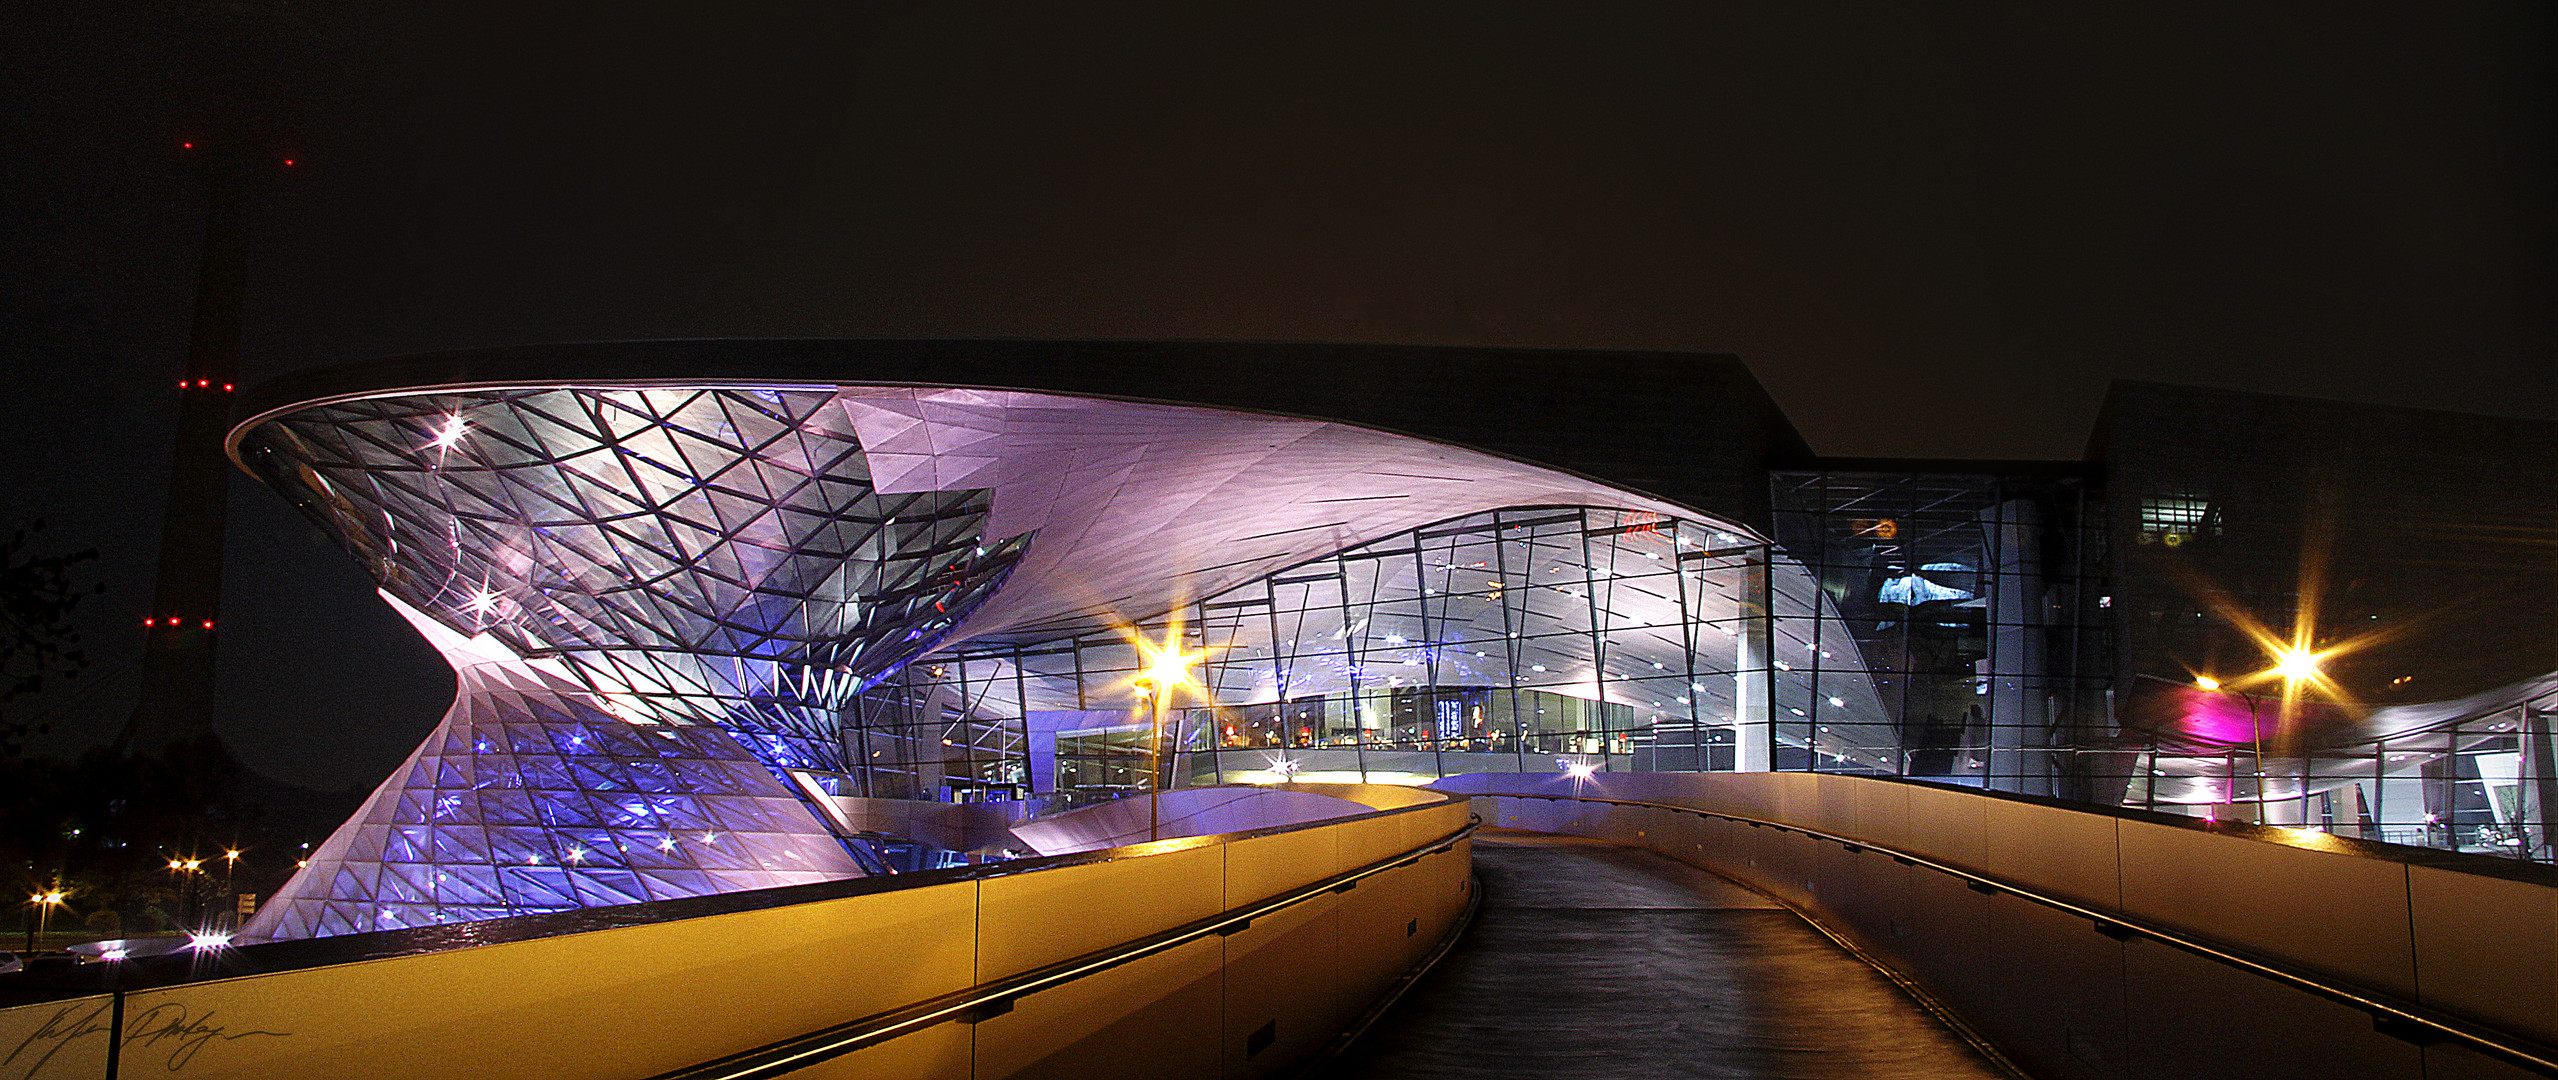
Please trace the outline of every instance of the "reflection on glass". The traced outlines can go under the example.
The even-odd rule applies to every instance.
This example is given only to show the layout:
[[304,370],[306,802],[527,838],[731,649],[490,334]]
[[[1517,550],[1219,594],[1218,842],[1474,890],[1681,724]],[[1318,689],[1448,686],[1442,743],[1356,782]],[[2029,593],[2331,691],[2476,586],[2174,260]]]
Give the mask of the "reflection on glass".
[[[1405,782],[1475,771],[1548,771],[1578,763],[1611,770],[1726,770],[1767,767],[1777,749],[1843,769],[1895,772],[1899,749],[1872,688],[1846,673],[1825,697],[1789,692],[1775,677],[1816,667],[1813,634],[1770,630],[1808,625],[1826,604],[1810,575],[1760,542],[1715,525],[1610,509],[1532,506],[1477,514],[1346,549],[1194,603],[1136,629],[1152,641],[1180,626],[1186,650],[1202,653],[1196,691],[1172,703],[1166,784],[1334,780]],[[848,741],[892,739],[891,753],[855,750],[847,790],[946,799],[996,777],[1020,776],[1024,791],[1117,792],[1144,790],[1146,701],[1128,688],[1136,660],[1116,634],[1021,645],[975,642],[925,660],[866,696],[848,715]],[[1009,748],[989,757],[933,751],[893,709],[921,695],[945,702],[948,744]]]

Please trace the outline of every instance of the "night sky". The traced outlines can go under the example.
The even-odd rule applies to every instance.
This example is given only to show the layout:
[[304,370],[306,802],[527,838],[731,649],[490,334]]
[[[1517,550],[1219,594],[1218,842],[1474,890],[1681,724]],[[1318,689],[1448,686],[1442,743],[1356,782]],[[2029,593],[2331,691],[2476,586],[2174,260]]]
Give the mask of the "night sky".
[[[1750,364],[1820,453],[1848,456],[2075,458],[2109,378],[2149,379],[2516,416],[2558,415],[2553,319],[2552,21],[2546,4],[1797,4],[1021,5],[538,5],[401,0],[371,5],[14,4],[0,22],[0,286],[9,392],[0,399],[0,529],[44,517],[52,548],[99,547],[89,676],[38,704],[62,729],[38,749],[65,753],[110,737],[131,706],[200,234],[201,200],[176,151],[199,101],[240,100],[291,135],[297,168],[257,219],[243,381],[339,360],[465,346],[627,337],[852,335],[1230,338],[1734,351]],[[220,691],[223,734],[251,766],[309,786],[371,786],[429,729],[451,693],[443,664],[378,602],[353,564],[245,476],[235,479]]]

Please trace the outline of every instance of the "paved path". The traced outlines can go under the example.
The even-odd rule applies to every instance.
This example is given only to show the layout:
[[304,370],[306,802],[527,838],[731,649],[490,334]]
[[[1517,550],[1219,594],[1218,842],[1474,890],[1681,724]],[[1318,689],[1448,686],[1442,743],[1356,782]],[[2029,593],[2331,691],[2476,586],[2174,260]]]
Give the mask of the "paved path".
[[1883,977],[1780,906],[1721,878],[1647,851],[1574,838],[1487,831],[1477,834],[1474,860],[1486,892],[1477,923],[1439,966],[1361,1040],[1333,1074],[1343,1080],[1456,1080],[1460,1078],[1785,1078],[1789,1080],[2007,1080],[2007,1076]]

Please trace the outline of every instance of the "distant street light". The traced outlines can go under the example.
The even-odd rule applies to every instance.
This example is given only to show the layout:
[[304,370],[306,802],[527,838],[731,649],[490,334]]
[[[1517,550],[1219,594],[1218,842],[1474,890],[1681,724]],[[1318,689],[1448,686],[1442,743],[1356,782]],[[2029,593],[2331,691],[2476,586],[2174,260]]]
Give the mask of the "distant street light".
[[172,858],[168,863],[169,869],[179,876],[180,902],[179,922],[191,925],[197,921],[197,909],[198,877],[202,872],[202,859],[192,858]]
[[236,863],[242,853],[238,848],[230,848],[225,851],[224,857],[225,863],[224,909],[220,919],[226,923],[236,922],[238,916],[238,898],[235,881]]
[[49,891],[30,895],[30,904],[34,911],[27,928],[25,951],[34,952],[36,936],[49,921],[50,910],[63,904],[67,894],[61,889],[57,886]]

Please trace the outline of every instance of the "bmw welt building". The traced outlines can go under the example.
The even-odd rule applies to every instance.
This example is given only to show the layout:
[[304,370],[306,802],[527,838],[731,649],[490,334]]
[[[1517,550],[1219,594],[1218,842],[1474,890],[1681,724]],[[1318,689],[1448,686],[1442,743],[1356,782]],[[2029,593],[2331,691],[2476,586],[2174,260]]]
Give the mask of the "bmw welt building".
[[1410,783],[1479,772],[1820,770],[1915,777],[2059,799],[2203,811],[2244,802],[2258,819],[2349,825],[2459,812],[2459,762],[2507,753],[2519,802],[2468,807],[2478,830],[2416,842],[2549,846],[2528,735],[2547,736],[2546,626],[2520,628],[2515,664],[2331,715],[2303,706],[2290,779],[2239,778],[2272,751],[2207,726],[2217,699],[2187,698],[2204,666],[2254,663],[2175,636],[2204,634],[2118,572],[2244,545],[2243,514],[2199,479],[2146,478],[2136,429],[2101,429],[2097,461],[2051,463],[1849,462],[1817,458],[1736,358],[1705,354],[1162,342],[748,340],[528,347],[405,358],[302,373],[259,389],[229,437],[232,457],[334,536],[456,671],[457,695],[441,725],[243,931],[248,941],[316,937],[646,902],[1011,857],[1025,832],[941,827],[916,806],[979,807],[1017,823],[1138,792],[1276,781]]

